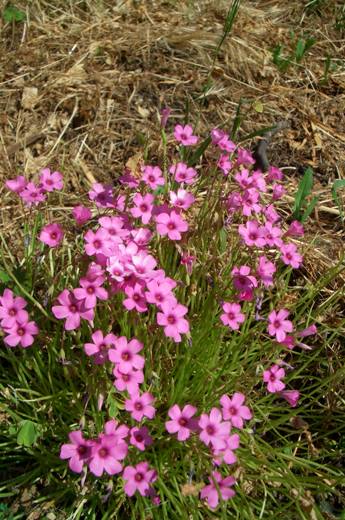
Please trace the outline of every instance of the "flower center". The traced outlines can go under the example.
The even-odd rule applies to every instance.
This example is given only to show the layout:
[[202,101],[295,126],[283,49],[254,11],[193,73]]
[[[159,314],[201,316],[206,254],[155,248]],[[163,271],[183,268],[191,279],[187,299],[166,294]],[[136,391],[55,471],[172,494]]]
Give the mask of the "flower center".
[[10,317],[11,316],[15,316],[17,313],[16,309],[15,308],[11,308],[8,313]]
[[252,240],[256,240],[257,238],[257,234],[253,232],[249,234],[249,238]]
[[76,313],[77,311],[77,306],[75,304],[71,304],[73,305],[70,305],[69,309],[71,313]]
[[91,295],[94,294],[95,290],[94,291],[94,287],[90,286],[87,288],[87,293]]
[[134,406],[135,410],[140,411],[143,409],[143,406],[141,402],[136,402]]
[[171,222],[169,222],[167,226],[168,229],[170,230],[174,230],[176,227],[175,223]]
[[101,343],[99,346],[99,350],[104,352],[105,351],[109,348],[108,347],[105,343]]
[[127,361],[129,361],[131,358],[131,353],[128,351],[124,351],[121,356],[122,360]]
[[53,181],[50,179],[46,179],[46,181],[45,181],[47,185],[53,185]]
[[100,249],[101,246],[101,242],[99,240],[95,240],[94,243],[94,245],[93,243],[95,249]]
[[233,406],[232,405],[229,409],[229,413],[232,415],[236,415],[237,413],[237,408]]
[[178,420],[179,425],[182,425],[180,426],[184,427],[186,426],[188,422],[186,418],[182,417]]
[[56,240],[57,238],[57,233],[56,232],[52,232],[50,236],[51,236],[51,239]]
[[151,174],[148,178],[148,179],[150,182],[154,182],[155,181],[155,177],[152,175]]
[[140,482],[142,481],[144,477],[142,473],[136,473],[135,477],[135,481]]
[[88,452],[89,451],[87,446],[83,445],[80,445],[77,450],[79,455],[82,456],[86,455]]
[[176,322],[175,316],[171,315],[170,314],[167,318],[168,323],[171,324],[175,324]]
[[143,437],[140,433],[136,433],[135,436],[136,441],[139,442],[143,442]]
[[215,433],[215,429],[213,425],[208,425],[206,428],[206,432],[210,435],[214,435]]
[[104,447],[102,447],[98,452],[98,453],[100,457],[105,458],[108,454],[108,449]]
[[275,320],[273,324],[276,329],[280,328],[281,326],[281,322],[279,320]]
[[227,314],[229,319],[232,320],[234,320],[235,316],[233,312],[228,312]]
[[140,300],[140,295],[137,293],[136,292],[133,296],[133,300],[137,302]]
[[17,333],[17,335],[22,336],[25,334],[25,330],[22,328],[18,328]]
[[122,378],[124,382],[128,382],[130,379],[130,375],[128,374],[122,374]]
[[147,212],[148,208],[146,204],[142,204],[141,206],[140,204],[140,210],[143,212]]

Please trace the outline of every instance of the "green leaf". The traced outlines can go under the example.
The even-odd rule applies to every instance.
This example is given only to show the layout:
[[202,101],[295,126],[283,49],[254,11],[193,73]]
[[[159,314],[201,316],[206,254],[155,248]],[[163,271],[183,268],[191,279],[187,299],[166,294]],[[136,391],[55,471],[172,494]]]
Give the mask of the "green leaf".
[[259,100],[255,100],[253,104],[253,108],[256,112],[261,113],[263,113],[264,108],[263,103]]
[[188,166],[193,166],[198,162],[200,158],[204,153],[210,144],[211,142],[211,138],[209,137],[206,139],[201,143],[188,161]]
[[301,222],[305,222],[312,212],[316,205],[319,199],[320,198],[315,196],[311,201],[304,212],[301,218]]
[[7,283],[12,280],[11,279],[9,275],[8,275],[6,271],[0,269],[0,281],[4,283]]
[[26,20],[26,13],[18,9],[17,7],[9,5],[4,9],[3,13],[3,17],[5,21],[5,22],[9,23],[16,22],[21,22],[25,20]]
[[303,178],[300,182],[297,193],[296,193],[294,206],[293,211],[293,217],[297,220],[301,220],[302,214],[301,216],[301,211],[306,202],[306,198],[311,192],[313,184],[313,171],[309,166],[304,174]]
[[345,188],[345,179],[338,179],[334,181],[332,188],[332,196],[334,201],[337,205],[341,216],[343,219],[343,214],[342,205],[339,197],[337,191],[341,188]]
[[32,446],[35,442],[39,435],[37,429],[37,425],[33,422],[29,420],[24,420],[22,423],[17,435],[17,444],[28,447]]

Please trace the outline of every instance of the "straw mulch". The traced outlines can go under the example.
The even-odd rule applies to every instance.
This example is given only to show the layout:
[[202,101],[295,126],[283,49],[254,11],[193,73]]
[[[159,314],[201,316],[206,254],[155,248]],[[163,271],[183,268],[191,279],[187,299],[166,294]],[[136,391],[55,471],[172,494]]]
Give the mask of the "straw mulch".
[[[159,133],[159,110],[164,106],[171,106],[173,122],[183,121],[188,99],[191,121],[195,121],[202,106],[198,130],[202,132],[225,122],[230,130],[240,99],[243,119],[239,136],[287,120],[290,127],[274,137],[269,152],[270,162],[284,168],[290,178],[292,195],[305,168],[311,165],[316,177],[315,193],[320,195],[320,203],[314,219],[321,233],[331,231],[334,241],[341,239],[342,229],[337,208],[332,199],[331,188],[334,179],[345,178],[345,17],[341,0],[310,2],[314,7],[306,7],[307,1],[263,0],[258,1],[244,0],[230,36],[226,39],[212,68],[216,47],[221,37],[229,2],[208,0],[191,1],[153,0],[149,2],[115,0],[111,1],[20,0],[14,5],[26,12],[27,23],[1,23],[0,84],[0,179],[8,178],[24,172],[35,179],[40,168],[48,165],[64,172],[71,193],[85,191],[93,181],[114,181],[122,172],[125,164],[141,149],[145,140],[149,145]],[[283,43],[285,56],[293,52],[296,38],[306,38],[311,36],[316,40],[300,64],[293,64],[283,74],[272,61],[272,48]],[[330,66],[328,76],[324,75],[328,56]]]

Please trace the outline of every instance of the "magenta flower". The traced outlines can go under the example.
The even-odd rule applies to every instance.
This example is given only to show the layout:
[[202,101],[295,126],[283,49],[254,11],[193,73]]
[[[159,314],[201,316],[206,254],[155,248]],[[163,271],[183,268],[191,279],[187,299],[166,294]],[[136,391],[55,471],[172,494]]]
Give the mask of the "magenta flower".
[[105,230],[108,240],[113,243],[111,244],[122,243],[125,238],[129,236],[129,230],[125,228],[125,222],[124,218],[118,216],[114,217],[105,216],[98,219],[99,224],[100,224],[102,229]]
[[247,246],[251,247],[253,246],[260,247],[264,246],[266,242],[264,235],[264,231],[257,221],[253,220],[251,221],[247,221],[246,225],[240,224],[238,230],[240,235]]
[[96,330],[92,335],[93,343],[88,343],[84,344],[84,348],[85,352],[88,356],[94,356],[93,359],[95,364],[103,364],[109,360],[108,353],[109,349],[113,346],[115,346],[116,336],[111,333],[104,336],[102,330]]
[[249,266],[243,265],[239,267],[234,267],[231,273],[233,277],[233,283],[236,290],[239,291],[238,297],[240,300],[244,300],[249,301],[253,299],[253,290],[258,286],[258,282],[254,276],[250,274],[251,270]]
[[27,322],[29,318],[28,313],[23,309],[26,307],[27,303],[24,298],[20,297],[16,297],[13,292],[9,289],[5,289],[3,294],[0,298],[0,314],[1,326],[5,329],[9,329],[14,326],[17,321],[22,322]]
[[147,462],[141,462],[134,467],[132,466],[128,466],[124,468],[123,477],[125,481],[124,490],[127,496],[133,496],[137,490],[142,496],[146,496],[150,488],[150,485],[157,479],[157,475],[155,470],[149,469],[149,466]]
[[27,316],[17,316],[17,320],[14,325],[10,328],[6,328],[6,334],[9,334],[4,338],[4,342],[8,345],[12,347],[17,346],[19,343],[24,349],[32,345],[34,341],[34,336],[38,334],[39,330],[35,322],[34,321],[28,322],[27,320]]
[[136,218],[140,218],[143,224],[148,224],[151,219],[152,215],[154,196],[150,193],[143,196],[139,193],[134,195],[133,201],[135,205],[134,207],[130,209],[131,214]]
[[145,360],[143,356],[136,354],[143,349],[143,344],[136,339],[132,339],[131,341],[127,342],[127,338],[123,336],[120,337],[115,340],[115,349],[110,349],[108,353],[109,358],[112,362],[116,364],[118,369],[123,373],[130,373],[134,369],[138,370],[142,370],[145,364]]
[[118,439],[114,435],[100,434],[97,440],[93,443],[91,457],[89,464],[90,471],[96,476],[101,476],[105,472],[112,475],[122,472],[122,465],[119,461],[124,459],[127,456],[128,448],[127,444],[123,441]]
[[298,403],[300,396],[300,394],[298,390],[284,390],[280,392],[279,395],[289,403],[291,407],[296,407]]
[[225,302],[222,306],[224,313],[220,317],[220,319],[224,325],[229,326],[233,330],[238,330],[241,323],[245,322],[245,315],[241,311],[241,306],[236,303],[229,303]]
[[123,300],[123,304],[126,309],[130,310],[134,309],[141,313],[147,311],[147,304],[143,287],[141,284],[136,283],[133,288],[129,285],[125,287],[125,293],[127,298]]
[[47,192],[51,192],[55,190],[63,190],[63,178],[61,173],[56,171],[52,173],[49,168],[41,169],[39,180],[40,178],[40,186],[43,190]]
[[64,234],[62,227],[58,224],[51,223],[45,226],[42,229],[39,237],[40,241],[53,248],[58,246],[62,242]]
[[130,431],[130,438],[129,442],[136,447],[141,451],[144,451],[146,447],[151,445],[153,444],[153,440],[149,433],[149,429],[145,426],[143,426],[139,428],[137,427],[133,427]]
[[164,332],[167,337],[171,337],[176,342],[181,342],[181,337],[180,333],[185,334],[189,333],[189,324],[187,320],[182,317],[188,312],[188,308],[180,304],[175,304],[169,301],[162,304],[161,308],[162,312],[157,312],[157,323],[164,327]]
[[131,264],[128,265],[129,269],[133,271],[137,278],[147,279],[148,278],[150,279],[154,277],[154,270],[157,264],[157,263],[153,256],[149,255],[145,252],[140,252],[131,257]]
[[221,155],[217,162],[217,166],[222,170],[225,176],[227,176],[229,172],[232,168],[233,167],[233,163],[230,160],[228,155]]
[[229,465],[233,464],[237,462],[237,458],[234,452],[238,448],[240,444],[240,438],[238,434],[232,434],[225,438],[226,447],[220,450],[213,450],[213,457],[214,464],[218,466],[224,463]]
[[212,477],[209,477],[210,484],[202,488],[200,495],[201,499],[206,499],[210,508],[214,509],[218,506],[219,500],[219,494],[222,500],[226,501],[235,496],[235,491],[231,488],[236,482],[235,477],[229,476],[223,479],[220,473],[216,471],[212,471]]
[[150,241],[153,235],[153,234],[149,229],[145,228],[136,228],[131,231],[131,235],[133,238],[135,244],[140,247],[146,247]]
[[177,301],[175,297],[172,292],[171,285],[169,282],[163,280],[162,282],[153,280],[145,284],[148,290],[145,294],[146,299],[148,303],[154,304],[161,310],[163,303],[169,303],[173,306],[177,305]]
[[13,192],[19,194],[24,190],[27,184],[27,182],[24,176],[18,176],[14,179],[8,180],[5,183],[6,187]]
[[154,397],[149,392],[145,392],[142,394],[136,393],[131,395],[129,399],[125,400],[125,410],[131,413],[132,418],[139,422],[143,419],[144,416],[152,420],[155,415],[155,409],[152,404],[154,401]]
[[132,369],[126,373],[122,373],[117,366],[113,369],[113,374],[115,377],[114,385],[118,391],[123,391],[127,390],[130,395],[134,394],[139,392],[139,385],[144,382],[144,376],[142,370],[136,370]]
[[169,409],[168,414],[172,420],[166,422],[165,425],[166,428],[169,433],[177,433],[177,439],[180,441],[184,441],[190,437],[191,430],[195,429],[195,420],[191,420],[195,414],[197,410],[197,408],[189,404],[185,405],[181,412],[179,405],[175,404]]
[[317,328],[315,324],[313,324],[308,327],[298,332],[298,336],[303,337],[305,337],[316,334],[317,332]]
[[242,169],[234,175],[234,178],[239,185],[243,190],[245,190],[251,187],[253,187],[253,176],[251,176],[249,170],[245,169]]
[[257,213],[261,213],[262,207],[259,202],[260,195],[257,189],[253,188],[250,188],[245,190],[241,198],[242,210],[242,214],[245,216],[251,216],[252,212]]
[[280,216],[277,212],[272,204],[267,206],[266,206],[263,211],[265,216],[267,220],[273,224],[279,221],[281,217]]
[[113,190],[112,186],[108,185],[104,185],[100,183],[94,183],[91,189],[88,194],[91,201],[94,201],[97,207],[107,208],[110,207],[114,207],[114,203]]
[[302,263],[303,259],[303,257],[298,253],[297,248],[294,243],[291,243],[283,245],[280,248],[282,261],[287,265],[291,265],[291,267],[298,269]]
[[277,312],[272,310],[268,317],[268,331],[271,336],[276,336],[277,341],[280,342],[284,341],[288,333],[292,332],[293,328],[293,325],[291,321],[286,319],[289,315],[289,313],[285,308]]
[[132,175],[131,171],[127,168],[126,168],[123,174],[119,179],[120,183],[129,187],[129,188],[133,188],[136,189],[139,185],[139,183],[136,178]]
[[37,205],[41,202],[43,202],[46,198],[46,196],[38,186],[31,182],[30,181],[20,193],[20,196],[26,204],[27,206],[31,206],[32,204]]
[[101,276],[96,278],[97,277],[87,278],[89,277],[81,278],[79,281],[81,287],[74,289],[74,294],[78,300],[84,300],[85,308],[94,308],[97,303],[97,299],[103,300],[103,301],[108,299],[108,291],[101,286],[104,282],[104,278],[105,277]]
[[287,231],[284,236],[286,237],[290,236],[293,237],[300,237],[304,235],[304,228],[302,224],[298,221],[294,220],[295,221],[292,221]]
[[174,165],[173,165],[169,168],[169,172],[174,175],[175,181],[179,183],[184,183],[188,184],[188,185],[193,183],[197,174],[196,170],[192,167],[188,167],[187,164],[183,163],[184,162],[180,162]]
[[67,319],[64,326],[65,330],[74,330],[79,328],[81,319],[82,318],[92,323],[94,317],[94,313],[93,309],[89,309],[85,306],[84,302],[77,299],[73,291],[72,292],[66,289],[61,292],[57,299],[60,305],[55,305],[51,308],[54,315],[57,319]]
[[272,200],[274,201],[278,200],[283,197],[282,196],[286,194],[286,190],[284,186],[276,183],[277,184],[272,185],[273,190],[272,195]]
[[171,211],[171,214],[163,213],[159,214],[156,218],[157,227],[157,231],[162,237],[167,235],[170,240],[181,240],[181,233],[188,231],[188,225],[186,221],[182,219],[180,215],[174,211]]
[[209,415],[205,413],[201,415],[198,424],[201,430],[199,436],[201,441],[215,449],[224,449],[226,446],[225,438],[229,435],[231,426],[229,422],[222,422],[222,414],[219,409],[214,407],[211,411]]
[[270,182],[274,181],[275,180],[283,180],[283,173],[279,168],[272,166],[270,166],[268,170],[267,177],[267,181]]
[[174,136],[176,140],[180,143],[185,146],[189,146],[194,145],[198,142],[198,137],[193,135],[193,128],[189,125],[187,125],[183,126],[179,124],[175,126],[174,131]]
[[223,131],[217,128],[214,128],[211,132],[211,136],[212,144],[217,145],[220,150],[225,151],[229,153],[231,153],[236,150],[236,145],[230,140],[228,135]]
[[248,150],[241,148],[240,147],[237,151],[237,162],[239,165],[243,164],[245,166],[249,166],[255,163],[255,160],[252,155]]
[[180,261],[182,265],[184,265],[189,276],[191,276],[193,270],[193,266],[196,260],[196,257],[192,255],[190,255],[186,252],[182,252]]
[[258,257],[259,262],[258,260],[257,274],[265,287],[269,287],[273,285],[273,276],[276,271],[276,266],[271,262],[263,255]]
[[245,395],[237,391],[231,398],[225,394],[220,398],[220,403],[222,406],[222,412],[224,420],[230,420],[232,426],[239,429],[243,429],[244,423],[245,420],[249,420],[252,418],[252,414],[249,408],[243,405],[245,401]]
[[275,226],[270,222],[266,222],[266,223],[263,228],[264,236],[266,243],[269,247],[276,247],[280,248],[283,244],[283,242],[281,238],[282,232],[282,231],[279,226]]
[[104,431],[106,435],[112,435],[115,439],[116,443],[121,442],[128,436],[129,432],[129,428],[127,425],[123,424],[119,424],[115,419],[111,419],[106,422],[104,426]]
[[85,251],[87,255],[91,256],[100,253],[108,257],[111,253],[111,250],[109,241],[108,234],[104,228],[100,228],[95,232],[89,230],[85,233],[84,237],[85,243],[86,241],[85,247]]
[[160,123],[162,128],[165,128],[169,117],[171,112],[171,109],[169,107],[165,107],[160,110],[161,119]]
[[153,166],[147,165],[143,167],[143,172],[142,179],[150,188],[154,190],[158,188],[159,186],[163,186],[165,183],[164,178],[163,178],[161,169],[157,166]]
[[195,202],[195,198],[192,194],[181,188],[176,193],[172,191],[170,193],[170,201],[171,205],[178,209],[188,210],[191,205]]
[[79,431],[73,431],[69,433],[70,444],[62,444],[60,452],[60,458],[64,460],[65,459],[70,459],[68,465],[71,470],[77,473],[81,473],[84,465],[88,464],[91,456],[91,450],[93,445],[92,441],[84,439],[82,432],[78,430]]
[[81,226],[91,219],[92,215],[90,209],[82,205],[78,205],[73,208],[72,213],[77,225]]
[[268,392],[272,393],[281,392],[285,388],[285,384],[280,380],[285,377],[285,370],[277,365],[271,365],[273,366],[263,372],[263,381],[267,384],[267,388]]

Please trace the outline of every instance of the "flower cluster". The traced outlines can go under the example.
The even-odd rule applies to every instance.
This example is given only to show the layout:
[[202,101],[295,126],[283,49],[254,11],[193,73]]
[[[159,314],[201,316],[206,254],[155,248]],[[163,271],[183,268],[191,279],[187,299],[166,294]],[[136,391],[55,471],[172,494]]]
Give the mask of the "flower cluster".
[[21,347],[26,348],[32,345],[34,341],[34,337],[38,334],[39,330],[37,325],[34,321],[30,321],[29,313],[25,309],[27,303],[25,299],[19,296],[16,296],[11,289],[5,289],[2,296],[0,296],[0,321],[1,327],[5,333],[4,341],[7,346],[14,347],[20,345]]
[[55,190],[63,190],[63,181],[62,174],[58,171],[53,172],[48,168],[41,170],[38,184],[26,181],[25,176],[19,176],[14,179],[6,181],[6,185],[8,189],[18,194],[26,206],[37,205],[46,200],[46,194]]

